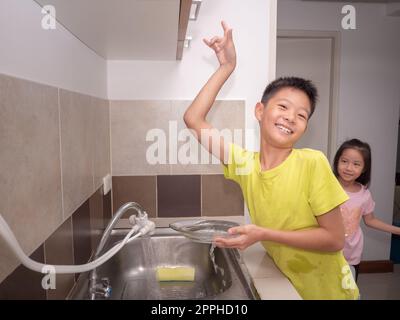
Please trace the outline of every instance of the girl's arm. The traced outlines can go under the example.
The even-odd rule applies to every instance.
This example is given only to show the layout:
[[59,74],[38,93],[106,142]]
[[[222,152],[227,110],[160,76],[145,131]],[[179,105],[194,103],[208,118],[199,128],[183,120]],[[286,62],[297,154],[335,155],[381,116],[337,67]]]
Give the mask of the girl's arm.
[[375,229],[386,232],[395,234],[400,235],[400,227],[397,227],[386,223],[380,220],[374,216],[373,212],[372,212],[364,216],[363,217],[364,223],[368,226]]
[[322,215],[317,217],[319,227],[306,230],[288,231],[274,230],[261,227],[254,225],[247,225],[231,228],[229,231],[230,234],[238,234],[238,237],[228,238],[217,238],[214,240],[216,245],[222,247],[237,248],[242,250],[259,241],[271,241],[302,249],[329,252],[335,252],[343,249],[344,243],[344,228],[340,211],[338,206],[332,210]]

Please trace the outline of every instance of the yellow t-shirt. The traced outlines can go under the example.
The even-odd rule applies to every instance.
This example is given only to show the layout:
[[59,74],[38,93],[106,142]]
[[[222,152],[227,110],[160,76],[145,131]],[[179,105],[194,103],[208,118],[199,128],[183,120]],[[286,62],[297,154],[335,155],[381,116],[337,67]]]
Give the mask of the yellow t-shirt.
[[[287,159],[278,166],[270,170],[261,171],[259,152],[250,152],[230,143],[229,158],[229,164],[224,165],[224,174],[226,178],[233,180],[240,185],[253,223],[259,226],[277,230],[299,230],[319,227],[316,217],[329,211],[346,201],[348,197],[333,174],[326,158],[322,152],[310,149],[293,149]],[[304,250],[273,242],[263,241],[263,245],[280,270],[287,276],[303,299],[357,299],[359,294],[358,289],[354,281],[349,267],[341,251],[335,252],[325,252]]]

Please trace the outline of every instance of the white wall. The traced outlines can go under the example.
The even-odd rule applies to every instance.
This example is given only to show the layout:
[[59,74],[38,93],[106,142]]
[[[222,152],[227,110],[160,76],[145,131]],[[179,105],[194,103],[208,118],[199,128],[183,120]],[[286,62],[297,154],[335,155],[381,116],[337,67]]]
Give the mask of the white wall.
[[[392,223],[397,140],[400,99],[400,43],[399,39],[400,25],[400,17],[385,17],[385,4],[353,4],[356,9],[357,30],[342,30],[341,25],[341,9],[345,3],[323,3],[280,0],[278,4],[278,29],[289,30],[333,30],[341,32],[340,96],[339,101],[338,126],[338,146],[346,139],[356,137],[369,142],[373,152],[372,179],[371,191],[376,202],[376,216],[388,223]],[[390,256],[390,235],[364,227],[366,237],[364,255],[363,260],[387,260]]]
[[[258,125],[253,116],[254,107],[261,97],[266,85],[274,77],[275,65],[276,0],[252,0],[251,3],[241,0],[203,0],[198,20],[190,21],[187,34],[192,36],[193,40],[190,48],[184,50],[182,61],[108,61],[108,92],[110,100],[131,100],[150,99],[154,100],[163,99],[175,100],[180,99],[193,100],[210,75],[216,70],[218,63],[212,50],[203,43],[202,39],[222,34],[221,20],[225,20],[233,29],[233,35],[238,55],[237,68],[222,90],[218,98],[223,100],[242,99],[246,100],[246,127],[258,129]],[[247,140],[247,147],[258,147],[258,143],[251,135]]]
[[107,98],[107,68],[106,61],[95,53],[76,38],[57,22],[55,31],[42,29],[42,20],[44,16],[41,12],[41,8],[34,0],[0,0],[0,73],[78,92],[102,98]]
[[397,158],[396,171],[399,172],[400,172],[400,138],[399,140],[400,134],[400,124],[398,127],[398,137],[397,154]]

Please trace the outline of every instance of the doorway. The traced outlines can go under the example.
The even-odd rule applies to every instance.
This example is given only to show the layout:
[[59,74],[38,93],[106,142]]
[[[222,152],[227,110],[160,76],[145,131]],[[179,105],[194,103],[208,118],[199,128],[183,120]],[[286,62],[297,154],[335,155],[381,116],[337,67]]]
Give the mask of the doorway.
[[[393,214],[393,225],[400,227],[400,118],[399,121],[398,128],[398,132],[397,159],[396,166],[395,189],[394,199]],[[400,235],[392,235],[390,255],[390,259],[395,263],[400,263]]]
[[309,122],[306,132],[296,145],[296,148],[302,148],[306,147],[316,149],[322,151],[332,163],[337,146],[337,117],[339,66],[339,32],[278,30],[277,38],[276,77],[287,76],[296,76],[312,80],[317,87],[319,94],[316,110]]

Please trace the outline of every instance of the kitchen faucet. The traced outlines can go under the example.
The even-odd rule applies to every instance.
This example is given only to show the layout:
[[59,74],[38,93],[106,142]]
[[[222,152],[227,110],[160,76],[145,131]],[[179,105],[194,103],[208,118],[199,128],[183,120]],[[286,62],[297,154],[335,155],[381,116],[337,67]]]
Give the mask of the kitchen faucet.
[[[119,220],[127,211],[132,209],[136,211],[136,216],[132,215],[129,219],[131,224],[136,224],[138,232],[140,230],[142,234],[150,233],[154,230],[155,226],[153,222],[148,220],[147,214],[144,210],[138,203],[134,202],[128,202],[120,207],[108,224],[104,231],[101,239],[92,259],[96,259],[98,257],[105,246],[109,238],[114,227]],[[108,279],[103,277],[99,283],[98,280],[96,269],[94,269],[90,272],[89,279],[89,285],[88,292],[91,300],[94,300],[97,296],[101,297],[106,298],[110,297],[111,293],[111,287]]]

